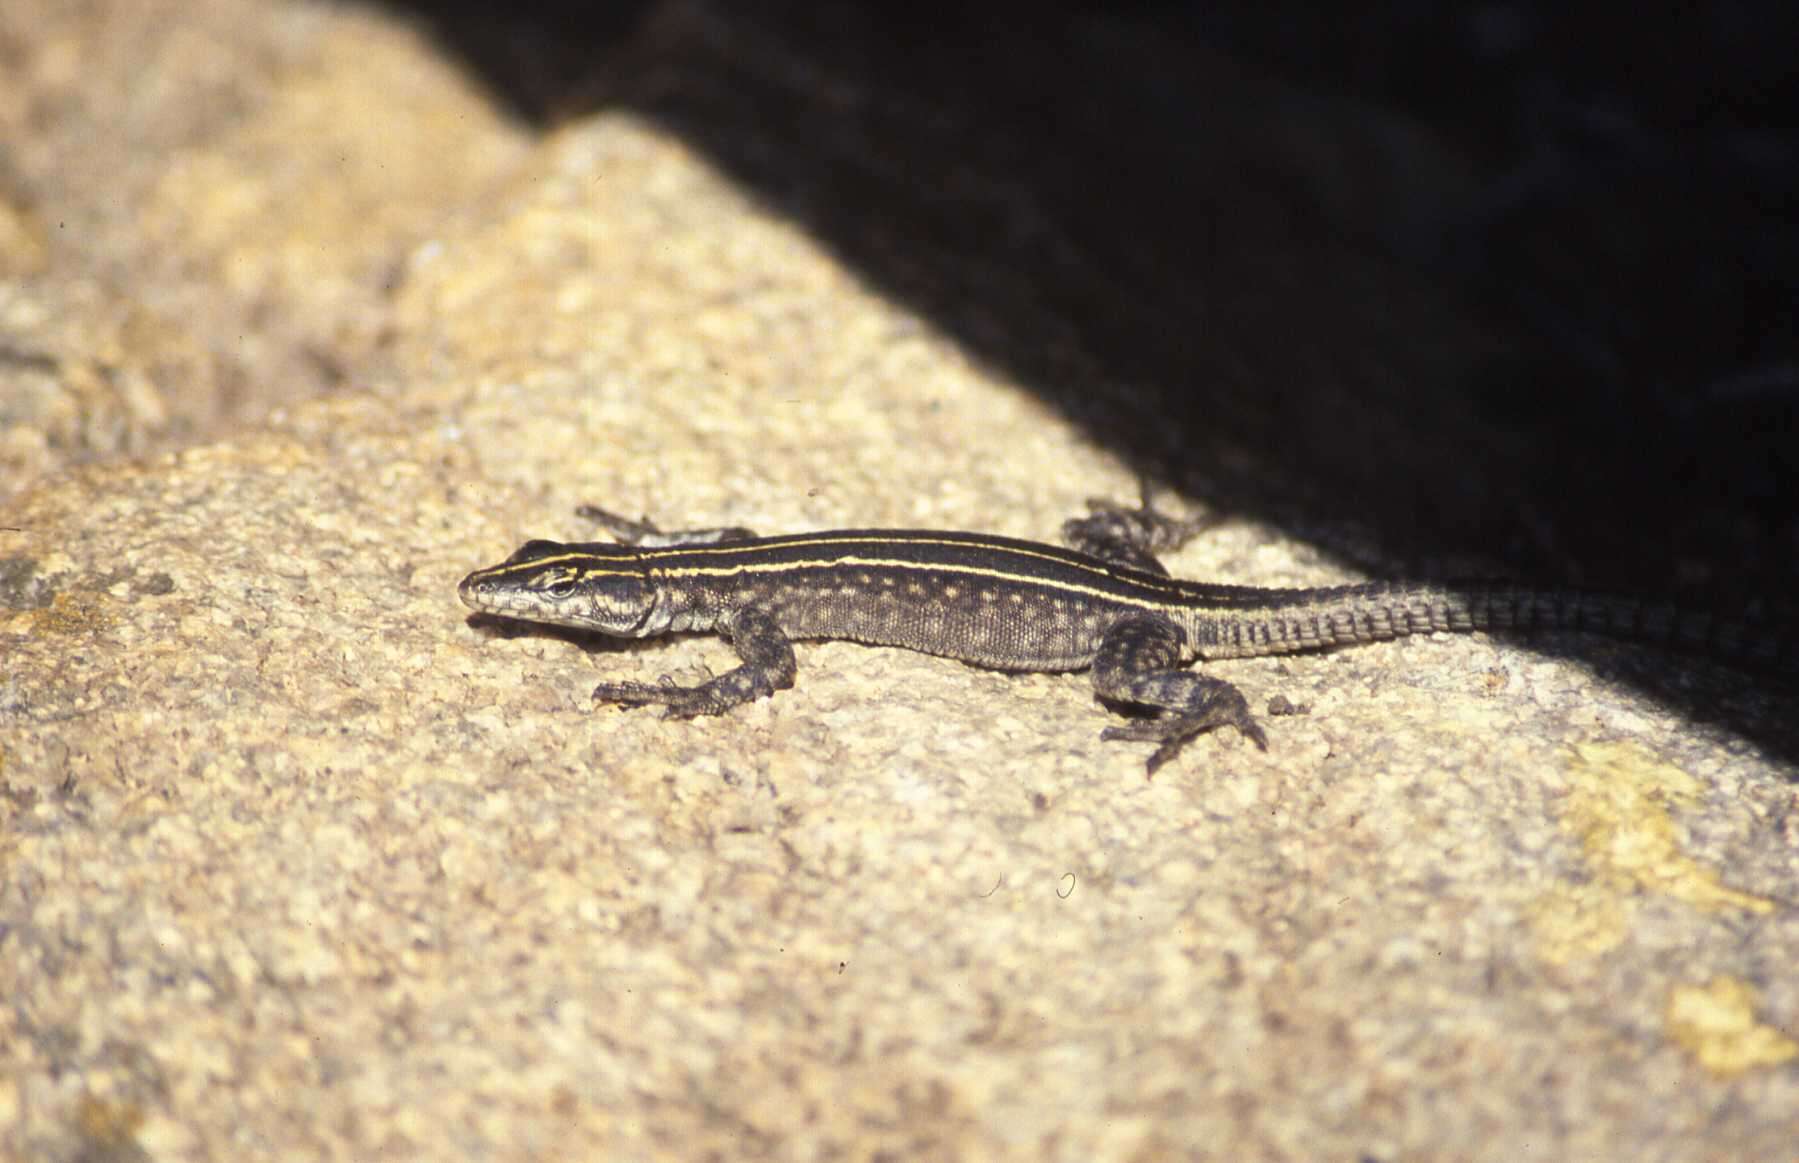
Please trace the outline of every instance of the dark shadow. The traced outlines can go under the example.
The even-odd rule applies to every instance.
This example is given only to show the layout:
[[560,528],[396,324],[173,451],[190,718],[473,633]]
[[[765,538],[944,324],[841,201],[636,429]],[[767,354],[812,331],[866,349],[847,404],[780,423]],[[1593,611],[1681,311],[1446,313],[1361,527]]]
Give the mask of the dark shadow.
[[502,640],[526,638],[547,638],[577,646],[584,654],[628,654],[666,644],[662,638],[648,639],[624,638],[595,631],[553,625],[482,613],[473,613],[464,616],[464,623],[470,629],[483,635]]
[[[1654,593],[1790,622],[1799,577],[1799,318],[1798,139],[1783,10],[1740,5],[1608,22],[1543,5],[1366,5],[1351,17],[1254,4],[825,5],[771,0],[616,4],[401,4],[524,117],[546,125],[603,108],[629,108],[669,127],[973,354],[1047,399],[1124,457],[1215,509],[1270,521],[1379,576],[1481,572]],[[1651,654],[1571,647],[1701,719],[1745,731],[1791,760],[1799,751],[1762,682]]]

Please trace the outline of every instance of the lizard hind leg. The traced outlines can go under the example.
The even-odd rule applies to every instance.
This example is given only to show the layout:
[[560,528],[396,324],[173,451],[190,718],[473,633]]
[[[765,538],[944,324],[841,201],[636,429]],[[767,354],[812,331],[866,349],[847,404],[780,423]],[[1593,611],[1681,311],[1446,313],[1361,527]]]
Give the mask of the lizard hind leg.
[[1267,737],[1254,718],[1242,693],[1228,681],[1182,668],[1183,631],[1173,621],[1154,615],[1133,615],[1115,624],[1102,640],[1091,673],[1098,698],[1110,704],[1150,709],[1155,717],[1105,729],[1101,739],[1155,741],[1159,745],[1146,764],[1151,776],[1196,736],[1228,725],[1265,750]]
[[632,520],[596,505],[584,504],[577,507],[576,515],[599,525],[614,536],[620,544],[653,548],[731,544],[754,539],[757,535],[751,530],[740,527],[722,527],[692,530],[664,531],[647,518]]
[[1062,528],[1062,540],[1070,547],[1109,562],[1164,576],[1168,573],[1155,554],[1177,548],[1216,522],[1210,517],[1181,519],[1169,516],[1155,507],[1146,483],[1141,502],[1133,507],[1098,498],[1087,501],[1090,512],[1087,516],[1066,521]]

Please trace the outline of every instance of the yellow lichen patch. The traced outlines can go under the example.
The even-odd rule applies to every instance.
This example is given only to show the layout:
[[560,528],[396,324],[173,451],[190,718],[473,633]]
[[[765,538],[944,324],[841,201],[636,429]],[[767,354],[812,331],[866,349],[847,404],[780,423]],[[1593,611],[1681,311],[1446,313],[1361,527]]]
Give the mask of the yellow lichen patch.
[[13,278],[40,274],[49,267],[49,249],[44,222],[40,216],[21,203],[0,195],[0,277]]
[[1799,1056],[1799,1042],[1757,1019],[1754,1012],[1758,999],[1753,988],[1735,978],[1717,977],[1705,985],[1679,985],[1670,992],[1664,1015],[1670,1035],[1706,1069],[1719,1077],[1734,1077],[1755,1068],[1781,1065]]
[[55,595],[48,606],[27,612],[25,616],[31,633],[45,635],[62,635],[90,634],[110,628],[114,619],[94,594],[71,593],[66,591]]
[[78,1102],[75,1112],[76,1130],[83,1144],[81,1158],[119,1160],[144,1157],[136,1144],[136,1136],[144,1121],[144,1113],[136,1104],[115,1102],[85,1094]]
[[1667,895],[1710,912],[1730,908],[1762,913],[1772,911],[1772,901],[1725,887],[1716,871],[1684,855],[1670,809],[1696,805],[1702,786],[1683,770],[1659,760],[1638,745],[1625,743],[1579,745],[1568,771],[1572,788],[1562,822],[1578,837],[1594,871],[1621,884]]
[[1540,895],[1530,906],[1529,914],[1539,953],[1550,962],[1559,965],[1605,953],[1620,944],[1628,931],[1629,914],[1624,901],[1614,887],[1590,884],[1562,884]]
[[1737,909],[1755,913],[1770,912],[1772,901],[1726,887],[1716,871],[1684,854],[1672,810],[1697,804],[1702,786],[1692,776],[1632,743],[1577,745],[1567,771],[1570,788],[1562,818],[1563,827],[1577,839],[1594,877],[1587,885],[1558,885],[1535,900],[1530,911],[1541,955],[1558,964],[1608,951],[1625,938],[1633,893],[1651,892],[1671,897],[1706,911]]

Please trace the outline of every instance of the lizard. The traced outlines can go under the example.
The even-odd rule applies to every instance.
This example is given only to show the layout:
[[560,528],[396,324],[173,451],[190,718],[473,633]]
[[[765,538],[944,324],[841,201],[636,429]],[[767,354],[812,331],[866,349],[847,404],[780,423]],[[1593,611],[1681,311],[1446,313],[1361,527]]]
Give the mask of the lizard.
[[1102,739],[1155,742],[1146,765],[1151,776],[1199,735],[1228,726],[1263,750],[1268,739],[1240,690],[1222,677],[1187,668],[1194,662],[1332,649],[1423,633],[1542,629],[1576,630],[1699,650],[1750,664],[1799,669],[1792,644],[1729,619],[1636,596],[1505,581],[1369,582],[1310,588],[1268,588],[1207,583],[1173,578],[1156,556],[1189,540],[1207,521],[1175,519],[1154,508],[1147,494],[1137,507],[1090,500],[1090,515],[1065,522],[1062,547],[986,534],[905,529],[850,529],[764,537],[738,526],[672,532],[586,504],[576,512],[614,535],[616,542],[528,541],[502,563],[469,573],[459,585],[460,600],[479,613],[636,639],[683,631],[718,633],[729,640],[741,664],[701,684],[602,682],[592,699],[626,708],[659,705],[674,719],[718,714],[795,684],[794,640],[831,639],[910,649],[1003,672],[1089,671],[1099,701],[1136,717],[1103,730]]

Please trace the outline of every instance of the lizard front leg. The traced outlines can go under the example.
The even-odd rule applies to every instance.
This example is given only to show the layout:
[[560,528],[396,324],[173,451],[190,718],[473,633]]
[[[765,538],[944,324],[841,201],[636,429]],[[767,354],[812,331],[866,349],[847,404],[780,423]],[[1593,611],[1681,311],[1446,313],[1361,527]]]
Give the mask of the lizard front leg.
[[1154,718],[1107,728],[1102,739],[1158,741],[1159,745],[1146,764],[1151,775],[1196,736],[1222,726],[1232,726],[1259,747],[1266,750],[1266,736],[1255,720],[1242,693],[1228,681],[1182,668],[1183,630],[1172,621],[1154,614],[1136,614],[1120,620],[1103,637],[1092,668],[1092,680],[1098,697],[1107,703],[1152,709]]
[[727,636],[743,664],[698,686],[680,687],[666,674],[657,684],[635,682],[601,683],[593,691],[593,699],[629,708],[654,704],[665,706],[664,717],[685,718],[721,714],[737,706],[793,686],[797,668],[791,642],[771,613],[749,606],[720,621],[718,629]]

